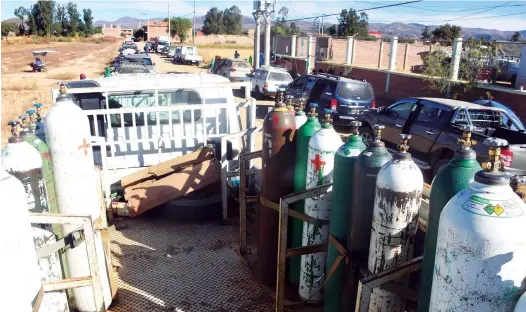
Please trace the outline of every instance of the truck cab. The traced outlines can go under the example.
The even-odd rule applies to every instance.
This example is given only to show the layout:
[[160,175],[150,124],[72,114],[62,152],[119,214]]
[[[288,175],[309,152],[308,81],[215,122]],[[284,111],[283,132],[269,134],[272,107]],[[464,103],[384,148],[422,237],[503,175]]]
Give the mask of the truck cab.
[[[146,167],[195,151],[199,147],[212,143],[216,150],[216,155],[221,155],[221,149],[226,148],[227,158],[231,160],[237,158],[240,144],[234,140],[227,146],[221,147],[221,137],[241,131],[241,126],[238,120],[238,108],[250,101],[239,104],[234,101],[231,83],[226,78],[209,74],[130,74],[94,79],[67,82],[67,93],[72,95],[77,105],[84,110],[89,120],[91,131],[91,142],[94,152],[94,164],[102,168],[104,181],[110,191],[111,187],[118,186],[122,177]],[[59,90],[55,88],[52,92],[53,102],[59,96]]]

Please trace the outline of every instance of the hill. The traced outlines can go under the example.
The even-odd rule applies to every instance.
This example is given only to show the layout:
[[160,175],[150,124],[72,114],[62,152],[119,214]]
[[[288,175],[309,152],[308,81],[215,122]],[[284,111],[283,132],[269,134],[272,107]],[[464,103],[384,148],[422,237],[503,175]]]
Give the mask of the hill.
[[[423,24],[411,23],[396,23],[369,23],[369,31],[378,31],[385,35],[392,36],[397,36],[407,38],[419,38],[425,27]],[[489,39],[502,40],[508,39],[513,35],[514,31],[502,31],[494,29],[472,28],[462,28],[462,35],[466,38],[473,36],[476,37],[485,37]],[[95,26],[101,26],[105,23],[108,28],[110,24],[119,25],[123,28],[137,28],[139,23],[146,24],[146,19],[125,16],[113,21],[109,21],[99,20],[94,23]],[[296,25],[304,32],[313,32],[312,23],[308,21],[295,21]],[[247,16],[242,16],[242,26],[244,29],[255,28],[255,23],[253,17]],[[198,29],[203,26],[205,16],[195,16],[195,27]],[[155,18],[150,18],[150,20],[155,20],[162,21],[165,17],[159,17]],[[526,37],[526,30],[521,30],[522,38]],[[432,30],[438,26],[429,26]],[[192,16],[188,18],[192,21]],[[330,25],[326,25],[328,28]]]

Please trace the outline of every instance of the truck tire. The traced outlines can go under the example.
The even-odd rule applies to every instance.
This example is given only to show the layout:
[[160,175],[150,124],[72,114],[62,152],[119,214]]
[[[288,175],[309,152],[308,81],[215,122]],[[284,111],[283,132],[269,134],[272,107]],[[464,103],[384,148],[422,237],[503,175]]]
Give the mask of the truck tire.
[[362,126],[359,131],[361,136],[362,136],[364,143],[368,146],[370,142],[374,139],[374,133],[370,126]]
[[445,157],[440,159],[433,165],[432,176],[434,178],[440,169],[444,166],[450,161],[452,157]]

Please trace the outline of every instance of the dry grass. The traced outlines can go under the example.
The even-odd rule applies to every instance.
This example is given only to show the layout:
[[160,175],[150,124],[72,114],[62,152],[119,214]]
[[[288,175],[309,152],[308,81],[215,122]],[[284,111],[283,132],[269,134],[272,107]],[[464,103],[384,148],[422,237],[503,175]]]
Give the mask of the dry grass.
[[7,41],[2,39],[2,44],[8,44],[6,45],[17,44],[45,44],[59,42],[76,42],[99,43],[99,44],[107,42],[116,42],[117,40],[121,40],[120,38],[96,36],[97,37],[58,37],[54,36],[50,37],[33,37],[26,36],[22,37],[10,37]]
[[61,72],[63,73],[59,73],[49,74],[48,73],[47,78],[52,79],[63,81],[71,80],[77,77],[77,74],[72,72]]
[[14,83],[8,82],[2,85],[2,91],[17,91],[32,90],[36,90],[39,88],[38,87],[36,79],[30,79],[21,83]]

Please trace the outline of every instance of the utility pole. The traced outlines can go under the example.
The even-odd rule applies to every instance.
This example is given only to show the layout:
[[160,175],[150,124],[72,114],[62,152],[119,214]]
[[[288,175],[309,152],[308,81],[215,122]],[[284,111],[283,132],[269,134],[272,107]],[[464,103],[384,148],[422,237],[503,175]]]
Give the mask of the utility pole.
[[193,14],[192,31],[192,44],[195,44],[195,2],[194,0]]
[[261,21],[262,10],[261,9],[261,1],[255,0],[254,3],[254,8],[255,12],[253,12],[253,16],[255,20],[256,25],[254,37],[254,51],[253,64],[254,69],[256,69],[260,67],[260,56],[259,58],[260,53]]
[[264,14],[265,20],[265,47],[264,62],[265,66],[270,66],[270,54],[271,22],[271,15],[274,11],[274,5],[271,3],[266,3],[265,8]]
[[169,45],[170,45],[172,37],[171,34],[171,27],[170,10],[170,0],[168,0],[168,29]]

